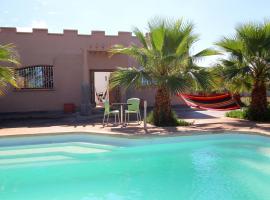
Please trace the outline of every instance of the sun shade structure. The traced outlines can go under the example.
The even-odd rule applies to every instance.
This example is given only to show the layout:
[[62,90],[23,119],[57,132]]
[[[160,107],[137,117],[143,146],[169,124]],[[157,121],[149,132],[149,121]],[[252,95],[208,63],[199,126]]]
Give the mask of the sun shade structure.
[[194,95],[186,94],[180,94],[179,92],[178,96],[182,98],[188,106],[195,108],[197,108],[207,110],[232,110],[239,109],[240,107],[230,94],[221,94],[213,96]]

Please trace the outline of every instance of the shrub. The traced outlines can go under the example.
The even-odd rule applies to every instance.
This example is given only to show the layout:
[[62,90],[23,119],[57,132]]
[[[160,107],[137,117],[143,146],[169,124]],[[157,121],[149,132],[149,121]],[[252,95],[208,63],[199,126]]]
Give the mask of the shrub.
[[226,116],[227,117],[243,119],[246,119],[256,121],[270,121],[270,108],[264,113],[266,114],[261,115],[261,114],[259,115],[251,109],[249,108],[251,107],[246,107],[248,108],[243,108],[240,110],[236,110],[230,111],[225,114]]
[[[172,120],[169,121],[171,122],[161,123],[158,125],[162,127],[167,126],[188,126],[193,124],[191,123],[178,118],[176,113],[173,110],[172,115]],[[147,123],[149,123],[155,125],[156,125],[154,121],[154,114],[152,110],[148,115],[147,118]]]
[[247,109],[242,109],[240,110],[231,110],[233,111],[226,112],[225,116],[228,117],[232,118],[247,119]]

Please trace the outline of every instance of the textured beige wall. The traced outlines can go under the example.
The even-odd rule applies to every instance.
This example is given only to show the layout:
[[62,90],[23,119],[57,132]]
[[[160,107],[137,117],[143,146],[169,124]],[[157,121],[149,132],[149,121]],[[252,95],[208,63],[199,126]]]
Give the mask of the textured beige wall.
[[5,96],[0,97],[0,112],[16,112],[39,111],[50,111],[63,110],[63,103],[75,103],[78,108],[81,100],[81,86],[83,71],[83,58],[82,49],[88,49],[88,63],[89,69],[101,69],[103,68],[114,69],[118,63],[126,67],[129,61],[128,57],[116,56],[109,58],[106,52],[112,45],[117,44],[129,45],[131,43],[135,43],[138,41],[128,32],[120,32],[115,36],[106,36],[104,31],[92,31],[91,35],[78,35],[77,30],[64,30],[64,34],[49,34],[47,29],[35,29],[30,33],[25,33],[17,32],[15,28],[0,28],[0,43],[3,44],[11,43],[15,44],[20,55],[21,59],[22,67],[34,65],[53,65],[54,79],[54,90],[22,90],[16,91],[12,88],[9,89]]
[[[87,60],[89,70],[99,70],[106,69],[113,70],[120,66],[121,67],[136,65],[132,59],[122,55],[118,55],[110,57],[106,51],[116,44],[120,44],[128,46],[132,43],[138,44],[137,39],[128,32],[120,32],[114,36],[107,36],[104,31],[92,31],[91,35],[79,35],[76,30],[64,30],[63,34],[48,33],[48,29],[35,29],[30,33],[25,33],[17,32],[15,28],[0,28],[0,43],[3,44],[11,43],[15,44],[20,55],[21,59],[21,67],[35,65],[53,65],[54,79],[54,90],[32,90],[30,91],[9,89],[5,96],[0,97],[0,112],[16,112],[39,111],[55,111],[63,110],[63,103],[74,103],[79,108],[81,100],[81,86],[83,74],[83,50],[87,49]],[[152,104],[154,97],[153,93],[146,91],[139,91],[133,95],[147,100]]]
[[[81,81],[82,71],[79,65],[81,62],[81,55],[62,55],[55,57],[53,64],[54,66],[53,72],[54,72],[54,90],[15,90],[14,88],[10,88],[5,96],[0,97],[0,112],[15,112],[38,111],[48,111],[63,110],[63,104],[71,102],[76,104],[78,106],[80,103],[80,87]],[[77,68],[72,66],[79,66]]]

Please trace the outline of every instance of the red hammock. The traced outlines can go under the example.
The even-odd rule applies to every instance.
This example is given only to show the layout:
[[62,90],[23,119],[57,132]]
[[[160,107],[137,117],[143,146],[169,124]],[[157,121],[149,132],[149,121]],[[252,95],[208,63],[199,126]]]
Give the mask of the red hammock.
[[208,96],[196,95],[182,94],[178,94],[178,96],[182,97],[182,98],[188,106],[206,110],[232,110],[239,109],[240,107],[230,94],[223,94]]

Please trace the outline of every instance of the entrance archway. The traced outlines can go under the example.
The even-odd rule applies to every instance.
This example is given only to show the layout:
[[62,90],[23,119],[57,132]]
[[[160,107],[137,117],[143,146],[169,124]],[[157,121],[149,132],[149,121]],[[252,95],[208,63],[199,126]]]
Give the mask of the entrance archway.
[[92,105],[98,106],[102,106],[102,100],[107,99],[109,99],[110,103],[120,102],[121,100],[121,94],[120,87],[118,87],[112,90],[109,90],[108,86],[109,84],[109,74],[115,70],[107,69],[103,69],[101,70],[90,70],[90,85],[91,93],[90,100]]

